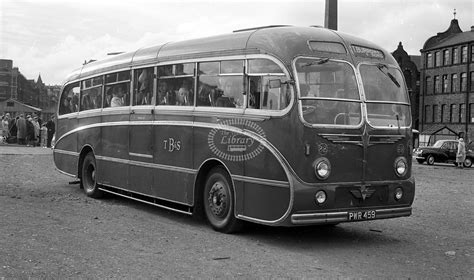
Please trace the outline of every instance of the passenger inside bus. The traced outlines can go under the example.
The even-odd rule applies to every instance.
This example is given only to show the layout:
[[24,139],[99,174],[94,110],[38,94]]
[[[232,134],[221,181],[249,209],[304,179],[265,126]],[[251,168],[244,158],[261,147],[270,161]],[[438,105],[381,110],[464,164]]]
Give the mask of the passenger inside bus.
[[219,107],[234,107],[241,108],[243,104],[243,98],[241,86],[239,87],[231,78],[224,80],[224,84],[222,87],[222,96],[218,97],[216,101],[216,106]]
[[150,71],[144,68],[138,78],[137,93],[136,101],[136,105],[145,105],[154,104],[153,99],[152,101],[153,94],[151,88],[151,78]]
[[191,92],[189,82],[186,80],[185,79],[182,83],[182,84],[177,93],[176,98],[176,105],[185,106],[190,105],[190,102],[193,102],[190,100]]
[[168,88],[168,84],[166,80],[159,80],[158,85],[157,95],[158,97],[158,105],[174,105],[176,101],[175,100],[175,94],[171,91]]
[[124,96],[124,92],[122,86],[115,86],[113,92],[113,96],[110,103],[111,103],[111,107],[115,107],[124,106],[124,102],[123,98]]

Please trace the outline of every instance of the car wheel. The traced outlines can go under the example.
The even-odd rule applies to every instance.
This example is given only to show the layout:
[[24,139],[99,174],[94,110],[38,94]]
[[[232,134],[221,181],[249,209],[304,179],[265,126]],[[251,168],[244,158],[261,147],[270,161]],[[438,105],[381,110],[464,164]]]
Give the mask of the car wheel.
[[101,198],[104,193],[99,188],[97,181],[97,176],[96,161],[94,156],[92,152],[89,152],[85,157],[83,161],[82,167],[81,178],[81,184],[87,196],[94,198]]
[[472,159],[470,158],[466,158],[463,164],[465,168],[466,167],[468,168],[472,166]]
[[427,160],[426,160],[428,165],[433,165],[435,161],[435,160],[433,155],[429,155],[427,158]]
[[419,164],[423,164],[424,160],[422,159],[417,159],[417,161]]
[[217,231],[228,233],[236,232],[241,229],[243,222],[237,219],[234,214],[234,197],[235,197],[230,178],[226,170],[221,167],[216,167],[210,171],[209,176],[208,176],[204,187],[203,198],[204,209],[205,215],[211,226]]

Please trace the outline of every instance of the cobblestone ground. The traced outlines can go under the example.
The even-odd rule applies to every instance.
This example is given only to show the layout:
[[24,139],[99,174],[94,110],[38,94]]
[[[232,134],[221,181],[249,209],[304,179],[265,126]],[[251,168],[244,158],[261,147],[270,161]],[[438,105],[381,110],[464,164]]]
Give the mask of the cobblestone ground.
[[459,170],[450,165],[431,166],[415,164],[413,168],[417,183],[417,190],[412,217],[346,224],[330,227],[273,228],[261,226],[250,226],[241,234],[227,235],[214,232],[205,222],[186,216],[113,196],[100,200],[88,199],[76,184],[68,184],[74,179],[59,173],[53,165],[51,149],[0,146],[0,279],[92,279],[115,278],[141,279],[158,278],[223,278],[261,279],[276,278],[355,278],[474,279],[474,236],[472,223],[474,215],[474,168]]

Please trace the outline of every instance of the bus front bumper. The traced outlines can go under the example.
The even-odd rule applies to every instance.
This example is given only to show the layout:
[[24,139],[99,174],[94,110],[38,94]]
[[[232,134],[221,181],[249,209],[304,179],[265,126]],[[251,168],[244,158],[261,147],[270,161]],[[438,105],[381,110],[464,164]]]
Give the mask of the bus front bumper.
[[291,220],[292,224],[297,225],[307,225],[330,224],[345,222],[367,221],[369,220],[384,219],[408,216],[412,215],[412,207],[404,207],[400,208],[378,209],[360,209],[336,212],[316,213],[311,213],[295,214],[291,215]]

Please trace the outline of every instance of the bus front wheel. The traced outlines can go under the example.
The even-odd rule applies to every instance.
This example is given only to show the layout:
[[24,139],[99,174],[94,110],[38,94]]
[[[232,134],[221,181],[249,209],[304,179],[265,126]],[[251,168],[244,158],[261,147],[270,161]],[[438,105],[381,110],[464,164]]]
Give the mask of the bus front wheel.
[[241,229],[243,222],[235,218],[234,211],[234,194],[229,174],[221,167],[214,167],[208,175],[204,188],[203,197],[204,210],[206,217],[213,229],[220,232],[229,233],[235,232]]
[[82,167],[81,178],[81,183],[85,192],[87,196],[94,198],[99,198],[103,196],[103,192],[99,188],[98,184],[96,180],[96,161],[93,153],[89,152],[85,157],[83,161]]

